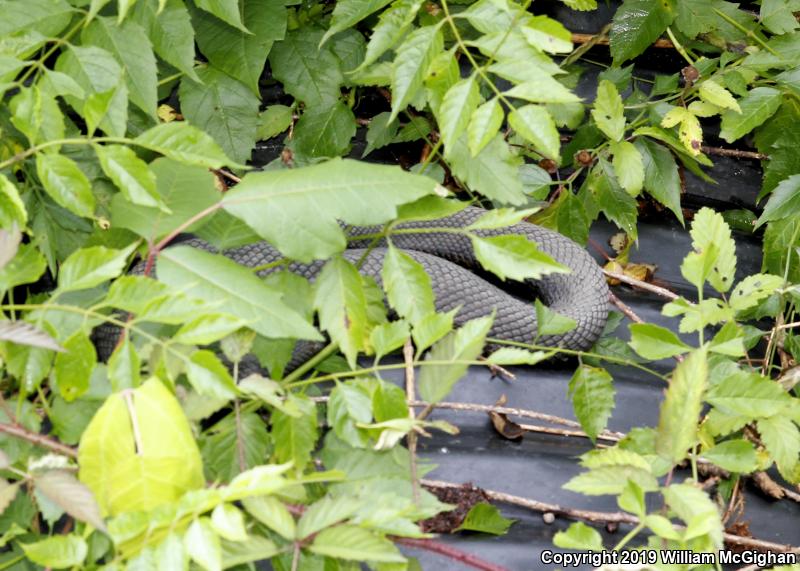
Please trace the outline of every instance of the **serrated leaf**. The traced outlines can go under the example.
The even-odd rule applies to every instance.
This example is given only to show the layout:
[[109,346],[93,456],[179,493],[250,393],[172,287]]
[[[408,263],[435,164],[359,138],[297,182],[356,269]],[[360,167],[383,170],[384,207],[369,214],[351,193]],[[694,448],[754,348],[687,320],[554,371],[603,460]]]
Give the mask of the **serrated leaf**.
[[672,511],[688,525],[685,534],[689,539],[702,535],[709,535],[714,547],[718,548],[722,546],[722,535],[723,529],[717,505],[709,496],[706,491],[695,484],[689,482],[680,484],[673,484],[663,489],[663,494],[667,504]]
[[699,96],[705,101],[720,108],[729,109],[736,111],[741,112],[739,105],[731,93],[726,89],[714,81],[709,79],[701,83],[699,87]]
[[702,407],[708,373],[707,352],[703,347],[690,353],[683,362],[679,363],[674,372],[664,400],[660,409],[656,448],[660,456],[676,464],[685,458],[690,448],[694,446],[697,440],[698,420]]
[[367,155],[373,150],[383,147],[393,142],[399,127],[398,122],[389,122],[390,112],[383,112],[372,118],[368,127],[366,138],[367,142],[367,146],[362,154],[362,158]]
[[619,495],[627,488],[629,480],[633,482],[645,491],[654,491],[658,489],[658,482],[649,470],[634,466],[626,465],[624,466],[610,466],[600,467],[580,474],[572,479],[563,486],[564,489],[589,495]]
[[470,188],[479,192],[489,198],[504,204],[520,205],[528,201],[519,177],[519,170],[523,162],[520,157],[512,153],[508,145],[500,134],[496,134],[482,150],[474,157],[467,146],[467,136],[462,136],[456,144],[451,147],[449,155],[449,163],[454,175],[467,184]]
[[766,418],[784,412],[791,404],[791,397],[774,381],[753,373],[737,371],[711,387],[705,399],[723,414],[741,416],[750,419]]
[[295,539],[296,533],[296,526],[295,521],[288,509],[276,498],[269,496],[246,498],[242,502],[246,510],[259,521],[286,539],[291,540]]
[[308,262],[314,259],[322,259],[345,249],[346,241],[337,219],[358,225],[379,224],[395,218],[397,206],[433,193],[436,182],[426,177],[403,172],[401,168],[336,159],[306,168],[250,174],[224,196],[222,203],[226,210],[242,220],[286,255],[300,261]]
[[303,539],[328,527],[347,519],[355,513],[363,505],[356,498],[345,496],[332,497],[327,496],[308,507],[298,522],[297,537]]
[[278,338],[284,337],[320,340],[319,334],[305,319],[280,300],[280,295],[247,269],[224,257],[186,246],[168,248],[160,254],[157,265],[159,279],[193,297],[217,304],[218,309],[247,321],[250,328],[267,337]]
[[282,82],[287,93],[311,107],[324,108],[338,101],[340,97],[340,87],[345,81],[340,62],[329,46],[319,47],[323,32],[315,28],[305,28],[287,33],[283,41],[277,42],[269,54],[269,60],[274,77]]
[[57,535],[32,543],[20,543],[26,557],[32,562],[44,567],[55,568],[62,568],[80,566],[88,554],[88,547],[86,542],[83,538],[76,535]]
[[534,80],[524,81],[507,90],[503,95],[509,97],[520,99],[534,103],[550,103],[567,104],[580,103],[581,99],[560,82],[556,80],[546,73],[543,73]]
[[604,549],[601,536],[599,532],[582,522],[573,522],[566,531],[558,531],[553,538],[554,545],[563,549],[574,549],[600,551]]
[[[521,28],[522,33],[529,44],[534,47],[548,53],[568,53],[572,51],[573,47],[571,37],[571,33],[558,21],[543,15],[531,17]],[[504,29],[498,31],[503,32],[508,31]]]
[[237,0],[197,0],[195,3],[197,7],[210,13],[230,25],[246,33],[251,33],[244,25],[242,21],[242,15],[239,9],[239,5]]
[[392,111],[391,119],[395,119],[401,111],[413,100],[420,88],[434,57],[443,51],[443,38],[440,27],[436,25],[420,27],[410,34],[407,38],[396,50],[396,56],[392,69],[391,85],[392,95]]
[[680,206],[681,184],[677,165],[673,156],[666,148],[650,140],[641,137],[636,139],[634,144],[641,154],[645,171],[644,186],[648,193],[673,212],[681,223],[683,223],[683,214]]
[[259,99],[242,83],[213,67],[209,66],[196,71],[201,82],[196,82],[189,78],[184,78],[181,82],[179,93],[182,111],[187,119],[210,135],[219,145],[226,155],[243,165],[250,159],[252,150],[255,145],[258,116]]
[[740,112],[729,110],[722,114],[721,131],[719,136],[729,143],[737,140],[765,122],[777,111],[781,103],[782,95],[779,90],[768,87],[755,87],[747,95],[739,100]]
[[214,169],[218,169],[227,164],[234,166],[217,143],[206,133],[184,122],[173,121],[169,123],[162,123],[146,131],[133,140],[136,144],[168,157],[178,162],[202,166]]
[[15,344],[48,349],[63,352],[65,349],[54,339],[46,332],[29,323],[22,321],[0,321],[0,341],[8,341]]
[[195,46],[195,35],[189,13],[182,0],[137,0],[131,10],[129,18],[142,26],[152,42],[153,48],[160,58],[189,76],[196,79],[194,68]]
[[208,517],[201,517],[194,520],[189,526],[184,536],[184,544],[186,552],[194,562],[207,571],[222,571],[222,554],[220,540],[219,536],[215,532]]
[[654,324],[646,323],[633,323],[628,326],[631,333],[631,340],[628,344],[641,356],[650,360],[662,359],[685,353],[692,348],[679,339],[677,335],[668,329]]
[[447,334],[453,327],[453,320],[458,309],[454,309],[449,312],[443,313],[432,313],[425,317],[415,325],[412,331],[412,337],[418,354],[425,350]]
[[361,277],[354,265],[340,257],[335,257],[328,262],[319,274],[315,286],[314,308],[318,311],[321,326],[328,332],[347,358],[351,368],[355,368],[355,361],[368,336],[368,328],[367,301]]
[[535,244],[523,236],[517,235],[507,235],[487,237],[472,235],[471,239],[475,255],[482,266],[504,280],[508,278],[519,281],[527,279],[537,279],[544,275],[555,273],[568,273],[569,269],[558,263],[545,253],[541,252]]
[[644,183],[645,173],[644,165],[642,157],[638,149],[631,143],[627,141],[614,141],[610,146],[610,150],[613,156],[612,163],[620,185],[632,196],[637,196],[642,189]]
[[326,106],[307,108],[295,126],[291,147],[297,156],[306,158],[335,157],[346,155],[353,137],[356,133],[357,125],[353,111],[344,103],[339,100]]
[[476,156],[497,134],[502,124],[504,118],[504,114],[498,99],[495,97],[475,109],[470,118],[468,128],[468,146],[472,156]]
[[239,10],[250,31],[248,32],[224,22],[204,11],[194,10],[192,14],[195,25],[196,39],[201,52],[205,55],[213,66],[245,84],[254,94],[258,95],[258,82],[273,43],[284,38],[287,24],[287,10],[283,3],[275,0],[243,0]]
[[504,535],[515,521],[504,517],[496,506],[483,502],[479,502],[470,509],[460,526],[453,531],[474,531],[498,535]]
[[766,205],[761,215],[755,225],[756,229],[765,223],[770,221],[793,217],[800,213],[800,174],[796,174],[787,178],[779,183],[772,192]]
[[537,336],[548,335],[558,335],[574,329],[576,325],[576,321],[571,318],[560,314],[548,308],[539,299],[535,299],[535,304],[537,331]]
[[421,368],[418,384],[420,396],[429,403],[436,403],[445,398],[455,384],[466,372],[468,365],[463,362],[475,360],[481,353],[485,340],[493,321],[493,316],[488,316],[469,321],[456,331],[451,333],[433,347],[426,357],[425,361],[444,361],[444,364],[426,365]]
[[309,551],[324,556],[350,560],[384,562],[389,563],[404,563],[405,559],[392,542],[366,529],[352,525],[340,525],[322,530],[314,539],[313,543],[308,547]]
[[199,394],[222,400],[235,398],[237,391],[236,386],[227,368],[213,352],[205,350],[194,351],[187,365],[186,374],[191,385]]
[[761,438],[782,476],[792,483],[797,482],[797,469],[800,456],[800,432],[794,422],[788,418],[778,415],[758,420],[757,425]]
[[[0,229],[6,229],[10,228],[15,224],[22,229],[28,220],[27,211],[16,187],[8,178],[0,173]],[[0,262],[0,269],[6,264]]]
[[599,159],[597,165],[590,174],[589,184],[597,205],[610,220],[636,240],[637,234],[637,228],[636,224],[638,211],[636,200],[620,186],[610,163],[603,159]]
[[287,130],[292,123],[293,119],[292,109],[288,106],[276,104],[266,107],[259,115],[259,121],[257,129],[257,140],[266,140],[274,137]]
[[63,138],[65,133],[64,118],[54,95],[35,85],[23,90],[10,99],[9,106],[12,114],[11,121],[15,127],[27,137],[29,142],[33,145],[46,141]]
[[332,14],[330,26],[328,30],[322,38],[321,43],[325,43],[328,39],[337,33],[352,27],[359,22],[374,12],[379,10],[389,4],[392,0],[344,0],[337,3]]
[[607,80],[603,80],[598,84],[597,94],[591,114],[597,125],[600,130],[613,141],[620,141],[624,136],[626,122],[624,114],[624,109],[621,97],[613,83]]
[[407,319],[411,324],[415,324],[424,317],[434,311],[434,301],[430,278],[420,263],[416,261],[406,253],[390,245],[384,257],[382,276],[383,285],[389,302],[399,315]]
[[665,30],[675,17],[673,3],[669,1],[655,0],[628,0],[615,11],[610,32],[611,54],[616,64],[620,64],[639,55],[657,39]]
[[[94,493],[103,514],[113,515],[127,511],[148,510],[163,504],[175,501],[186,491],[203,487],[205,483],[200,455],[189,425],[178,402],[158,379],[153,378],[130,393],[115,393],[109,397],[95,415],[81,438],[78,460],[80,468],[79,477]],[[131,414],[136,416],[137,431],[134,435]],[[125,402],[131,403],[130,409]]]
[[236,506],[226,503],[218,505],[213,511],[211,517],[211,527],[223,538],[230,541],[244,541],[248,539],[248,535],[245,526],[244,517],[241,511]]
[[316,409],[315,404],[306,397],[296,397],[289,401],[296,405],[301,415],[293,416],[279,410],[273,412],[271,419],[272,429],[272,435],[275,447],[275,452],[278,462],[284,462],[293,461],[295,466],[302,468],[310,461],[312,451],[315,447],[318,433]]
[[60,205],[79,216],[86,217],[93,217],[95,206],[95,199],[88,179],[75,162],[63,155],[48,153],[39,153],[36,158],[37,174],[46,192]]
[[441,135],[444,141],[446,149],[450,145],[456,142],[461,135],[467,128],[472,114],[476,109],[481,100],[478,83],[475,73],[466,78],[459,81],[446,92],[439,108],[438,117]]
[[81,329],[64,341],[64,352],[58,353],[55,359],[53,373],[53,380],[57,385],[61,396],[68,401],[72,401],[88,390],[92,372],[97,362],[97,356],[94,346],[86,334]]
[[733,283],[736,267],[735,243],[731,235],[730,229],[722,216],[709,208],[705,207],[697,212],[692,223],[691,233],[693,248],[702,256],[711,251],[713,245],[718,253],[713,257],[713,269],[707,281],[718,291],[723,293],[729,290]]
[[552,117],[545,108],[537,105],[527,105],[513,110],[508,115],[509,125],[525,139],[534,145],[536,149],[546,156],[558,161],[560,157],[560,138]]
[[99,145],[94,147],[103,171],[114,183],[130,203],[153,207],[168,211],[167,207],[163,203],[157,191],[155,174],[151,171],[146,163],[140,159],[129,147],[121,145]]
[[207,345],[215,342],[243,327],[247,325],[246,321],[240,318],[224,314],[216,313],[209,313],[198,317],[184,324],[175,334],[171,339],[175,342],[191,345]]
[[702,139],[703,133],[698,119],[693,113],[682,107],[675,107],[664,116],[661,125],[662,127],[669,128],[679,124],[679,138],[689,154],[696,156],[701,153]]
[[124,337],[115,349],[108,361],[108,375],[112,390],[116,391],[138,387],[140,383],[140,360],[138,352],[131,342],[129,335],[123,333]]
[[64,470],[52,470],[36,475],[33,479],[37,492],[41,493],[71,516],[78,520],[89,524],[99,530],[106,531],[104,522],[101,516],[99,507],[90,490],[71,473]]
[[716,465],[725,470],[738,473],[749,473],[757,469],[757,460],[755,448],[751,442],[743,439],[725,441],[716,445],[702,454],[702,456]]
[[584,430],[590,438],[594,442],[598,434],[606,428],[607,422],[615,405],[614,401],[615,391],[611,375],[604,369],[581,364],[572,377],[569,384],[569,395],[571,396],[576,417]]
[[534,365],[552,356],[554,352],[537,351],[533,352],[518,348],[512,347],[504,347],[492,353],[487,359],[488,363],[500,365]]
[[120,275],[126,266],[127,260],[133,251],[135,246],[133,245],[121,250],[110,249],[103,246],[95,246],[78,250],[65,260],[60,269],[58,279],[58,288],[61,292],[65,292],[91,288]]

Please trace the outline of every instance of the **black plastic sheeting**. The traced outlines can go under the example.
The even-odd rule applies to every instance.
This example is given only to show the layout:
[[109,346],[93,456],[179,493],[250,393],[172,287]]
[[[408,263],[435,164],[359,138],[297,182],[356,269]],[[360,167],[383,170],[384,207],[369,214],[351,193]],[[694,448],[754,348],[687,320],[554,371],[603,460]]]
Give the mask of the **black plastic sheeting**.
[[[457,483],[469,482],[483,488],[571,508],[618,512],[614,496],[589,497],[561,489],[564,484],[581,471],[577,457],[593,448],[587,439],[529,433],[520,441],[510,441],[496,434],[486,414],[436,409],[430,418],[446,420],[458,426],[461,432],[455,437],[439,433],[418,443],[422,459],[438,466],[427,478]],[[576,363],[571,361],[511,369],[517,377],[513,382],[492,377],[487,368],[473,367],[448,397],[448,401],[492,405],[505,394],[508,406],[575,419],[566,389]],[[441,541],[514,571],[556,568],[542,563],[539,555],[545,550],[557,550],[551,541],[555,533],[568,527],[572,521],[559,517],[551,524],[545,523],[539,513],[512,506],[500,505],[503,514],[517,521],[503,537],[466,533],[440,537]],[[681,204],[692,211],[706,205],[720,211],[745,207],[753,208],[762,181],[759,162],[712,156],[715,166],[706,171],[718,184],[708,183],[686,171],[686,192]],[[692,247],[688,229],[681,226],[671,212],[665,211],[659,216],[640,220],[638,244],[631,253],[631,261],[657,264],[657,283],[693,300],[695,289],[680,276],[680,263]],[[633,368],[610,367],[616,390],[616,406],[608,428],[622,433],[638,426],[654,426],[657,422],[664,383]],[[789,501],[772,501],[750,487],[745,492],[745,508],[742,520],[748,522],[751,533],[759,539],[786,544],[800,545],[800,506]],[[536,3],[537,13],[549,13],[575,32],[594,33],[610,20],[618,3],[600,3],[599,11],[584,13],[571,11],[558,2]],[[677,319],[661,316],[664,298],[618,285],[612,291],[646,322],[658,324],[677,332]],[[753,235],[735,232],[738,279],[761,270],[761,241]],[[686,63],[668,50],[651,50],[645,58],[650,69],[636,69],[635,76],[652,77],[655,69],[660,73],[677,73]],[[405,548],[404,552],[418,558],[424,569],[457,570],[466,568],[464,564],[433,553]],[[603,264],[604,259],[597,249],[598,245],[612,256],[607,240],[619,230],[601,219],[592,227],[590,252]],[[586,101],[593,100],[600,68],[591,66],[581,78],[577,92]],[[279,139],[260,144],[254,154],[254,164],[265,164],[277,158],[282,146]],[[390,147],[372,154],[371,159],[383,162],[408,162],[401,149]],[[630,528],[622,525],[614,534],[598,526],[608,545],[616,544]],[[365,130],[360,128],[351,156],[359,158],[364,147]],[[593,48],[592,57],[608,60],[608,48]],[[673,368],[674,360],[651,365],[665,373]],[[659,510],[658,496],[648,495],[648,510]],[[624,320],[615,334],[628,341],[627,324]],[[270,103],[283,99],[280,93],[265,94]],[[401,372],[383,377],[402,383]],[[696,343],[696,336],[681,335],[688,343]],[[375,105],[386,106],[385,101],[375,100]],[[690,475],[678,473],[676,481]],[[714,144],[713,133],[706,136]]]

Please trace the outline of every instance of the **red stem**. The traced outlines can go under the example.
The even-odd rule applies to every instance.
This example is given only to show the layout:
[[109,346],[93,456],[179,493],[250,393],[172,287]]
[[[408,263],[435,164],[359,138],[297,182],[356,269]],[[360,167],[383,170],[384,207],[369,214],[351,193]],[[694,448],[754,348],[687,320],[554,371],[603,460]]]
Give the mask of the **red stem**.
[[442,543],[427,539],[392,537],[392,539],[395,543],[409,547],[433,552],[462,563],[475,569],[486,571],[509,571],[508,568],[486,561],[478,557]]

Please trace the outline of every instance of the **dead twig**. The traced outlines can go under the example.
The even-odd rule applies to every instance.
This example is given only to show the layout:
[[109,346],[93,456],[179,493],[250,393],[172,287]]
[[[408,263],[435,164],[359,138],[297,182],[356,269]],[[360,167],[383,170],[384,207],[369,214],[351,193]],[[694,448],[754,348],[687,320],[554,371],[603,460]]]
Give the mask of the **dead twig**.
[[78,458],[77,450],[69,446],[63,444],[50,437],[30,431],[21,426],[12,424],[0,423],[0,432],[32,443],[43,448],[45,448],[62,455],[72,458]]
[[[582,44],[591,43],[594,45],[609,45],[609,39],[607,36],[598,34],[572,33],[572,42],[576,44]],[[653,47],[663,49],[670,49],[675,47],[673,43],[669,39],[663,38],[659,38],[650,46]]]
[[648,291],[671,300],[677,300],[680,296],[665,288],[627,276],[627,275],[605,269],[603,269],[603,272],[606,276],[640,289]]
[[704,153],[714,155],[748,159],[757,160],[768,160],[769,156],[765,154],[754,151],[749,151],[709,146],[702,146],[701,149]]

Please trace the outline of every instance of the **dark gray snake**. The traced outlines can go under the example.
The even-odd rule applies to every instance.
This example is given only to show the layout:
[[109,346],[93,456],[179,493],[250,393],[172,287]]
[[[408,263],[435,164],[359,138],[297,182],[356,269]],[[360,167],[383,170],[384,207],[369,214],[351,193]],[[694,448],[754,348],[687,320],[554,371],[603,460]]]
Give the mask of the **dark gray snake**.
[[[470,239],[466,235],[451,233],[424,233],[392,234],[392,243],[403,250],[423,266],[430,277],[437,311],[444,312],[460,307],[454,320],[456,327],[469,320],[496,312],[495,320],[489,335],[494,338],[525,343],[533,343],[537,332],[537,321],[532,301],[536,294],[550,309],[576,321],[576,327],[561,335],[543,336],[534,341],[540,345],[578,350],[589,349],[603,332],[608,313],[609,291],[601,269],[586,251],[571,240],[555,232],[524,221],[515,225],[497,230],[478,230],[473,233],[485,237],[518,233],[536,243],[542,251],[571,270],[570,274],[553,274],[525,284],[524,296],[511,293],[472,271],[482,270],[474,255]],[[363,261],[359,271],[381,283],[381,271],[386,250],[383,243],[368,251],[369,241],[356,239],[360,235],[374,234],[381,231],[381,227],[349,227],[348,232],[353,238],[343,256],[353,263]],[[283,256],[265,241],[225,251],[226,256],[246,267],[255,267],[280,260]],[[453,215],[437,220],[400,224],[397,228],[467,227],[487,212],[477,207],[469,207]],[[103,327],[93,335],[100,359],[108,358],[120,333],[116,328]],[[322,268],[324,261],[308,264],[292,262],[288,267],[290,271],[313,280]],[[193,237],[181,244],[214,251],[208,243]],[[293,362],[298,361],[298,355],[311,356],[314,346],[300,343]],[[131,273],[141,273],[141,265]]]

